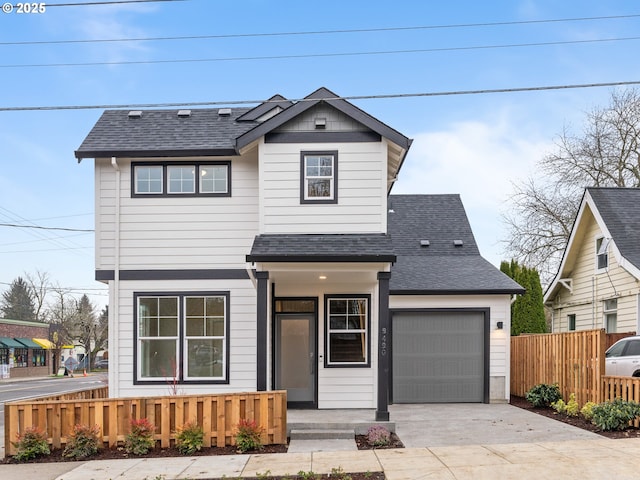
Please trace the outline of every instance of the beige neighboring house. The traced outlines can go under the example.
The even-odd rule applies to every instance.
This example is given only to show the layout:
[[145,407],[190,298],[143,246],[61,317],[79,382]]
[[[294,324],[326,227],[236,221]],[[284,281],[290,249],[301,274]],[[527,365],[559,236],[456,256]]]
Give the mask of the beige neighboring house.
[[546,292],[544,299],[545,305],[552,309],[552,332],[561,332],[599,328],[605,328],[608,333],[639,331],[640,314],[640,188],[586,188],[558,273]]

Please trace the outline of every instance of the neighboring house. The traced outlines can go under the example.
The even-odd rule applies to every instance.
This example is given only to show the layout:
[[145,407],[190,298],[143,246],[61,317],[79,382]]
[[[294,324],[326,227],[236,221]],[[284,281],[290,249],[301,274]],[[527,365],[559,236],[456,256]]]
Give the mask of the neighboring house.
[[481,258],[458,196],[388,196],[412,141],[323,87],[301,101],[291,102],[278,95],[254,108],[130,111],[106,110],[76,152],[77,159],[95,158],[96,204],[96,279],[109,284],[110,396],[166,394],[175,381],[185,393],[287,390],[289,405],[311,408],[375,408],[377,419],[388,418],[387,402],[506,401],[509,397],[509,362],[510,296],[523,289]]
[[52,353],[53,345],[49,340],[49,324],[39,322],[8,319],[0,319],[0,378],[20,378],[34,376],[45,376],[54,372],[52,365],[53,358]]
[[609,333],[638,331],[640,318],[640,188],[587,188],[585,192],[557,275],[545,293],[544,302],[553,311],[552,328],[554,332],[604,328]]

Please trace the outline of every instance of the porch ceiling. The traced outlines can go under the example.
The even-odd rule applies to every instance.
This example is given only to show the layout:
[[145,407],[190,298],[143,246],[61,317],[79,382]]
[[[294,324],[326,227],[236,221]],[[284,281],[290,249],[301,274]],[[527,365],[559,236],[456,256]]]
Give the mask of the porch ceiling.
[[364,264],[360,263],[352,264],[311,263],[299,264],[263,263],[258,265],[258,271],[269,271],[269,281],[281,285],[308,285],[321,286],[341,284],[369,284],[377,282],[377,274],[381,271],[390,271],[390,262]]

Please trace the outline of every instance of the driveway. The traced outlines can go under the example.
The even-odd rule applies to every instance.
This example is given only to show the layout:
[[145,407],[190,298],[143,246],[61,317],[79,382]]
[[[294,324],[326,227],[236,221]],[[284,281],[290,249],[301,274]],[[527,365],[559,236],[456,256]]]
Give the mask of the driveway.
[[604,439],[601,436],[519,408],[508,404],[414,404],[410,405],[389,405],[390,418],[396,425],[396,433],[407,448],[413,448],[437,446],[505,444],[510,443],[532,443],[574,440],[585,440]]

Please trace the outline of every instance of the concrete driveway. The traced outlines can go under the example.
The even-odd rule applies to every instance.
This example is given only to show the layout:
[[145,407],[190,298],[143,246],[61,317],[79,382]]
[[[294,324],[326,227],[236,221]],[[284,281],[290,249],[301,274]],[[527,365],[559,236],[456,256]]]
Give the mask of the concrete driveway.
[[430,404],[416,405],[389,405],[390,420],[396,423],[396,433],[407,448],[461,445],[480,445],[518,443],[532,443],[577,440],[587,440],[604,439],[601,436],[519,408],[508,404]]

